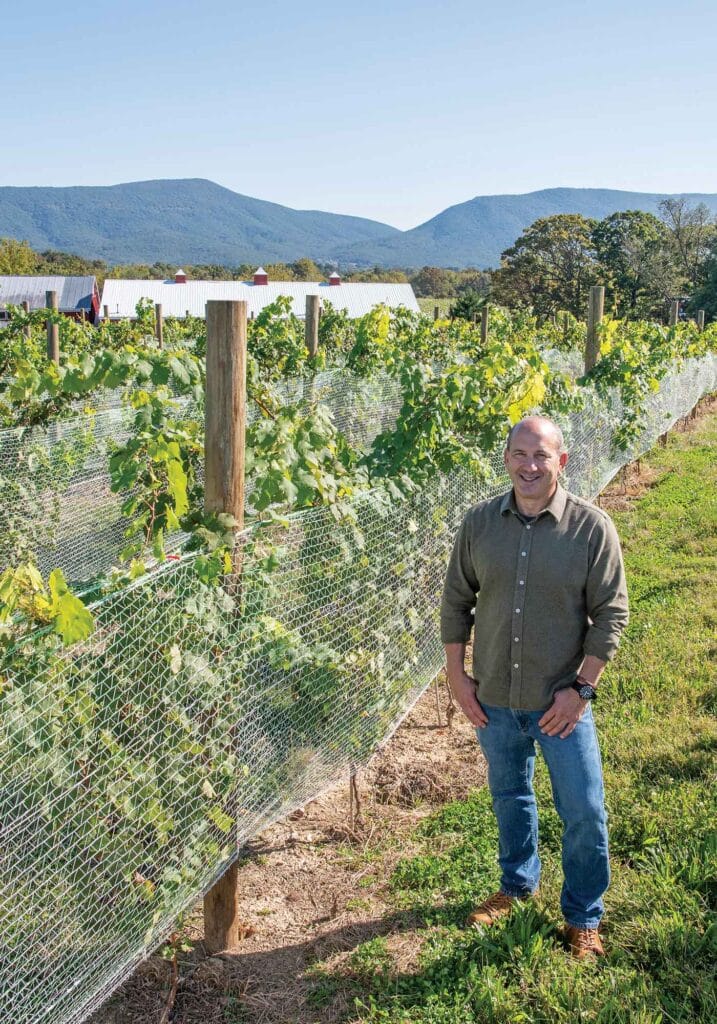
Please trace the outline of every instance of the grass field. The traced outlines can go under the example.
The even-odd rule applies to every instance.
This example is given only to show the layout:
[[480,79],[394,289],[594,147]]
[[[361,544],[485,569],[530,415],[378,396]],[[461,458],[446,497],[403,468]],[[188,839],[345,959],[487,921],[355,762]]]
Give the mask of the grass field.
[[447,317],[451,306],[456,302],[455,298],[436,298],[430,297],[421,297],[417,298],[418,303],[422,313],[433,318],[435,306],[439,307],[439,315],[442,317]]
[[483,934],[465,931],[461,925],[471,904],[493,891],[499,879],[495,865],[496,831],[487,789],[475,790],[467,800],[446,805],[418,826],[419,853],[399,862],[389,883],[393,908],[423,920],[425,931],[418,956],[409,969],[395,963],[388,940],[380,936],[358,946],[338,971],[316,964],[314,998],[317,1009],[340,989],[354,997],[353,1021],[374,1024],[500,1022],[634,1024],[717,1021],[715,896],[717,868],[715,750],[717,745],[715,675],[717,645],[717,417],[713,412],[693,434],[671,434],[668,447],[655,450],[647,460],[657,482],[627,511],[612,513],[623,540],[633,616],[615,662],[606,673],[596,714],[603,753],[610,822],[613,881],[608,894],[604,938],[609,954],[603,963],[577,965],[565,954],[559,938],[560,822],[552,807],[544,764],[537,771],[544,873],[539,901]]

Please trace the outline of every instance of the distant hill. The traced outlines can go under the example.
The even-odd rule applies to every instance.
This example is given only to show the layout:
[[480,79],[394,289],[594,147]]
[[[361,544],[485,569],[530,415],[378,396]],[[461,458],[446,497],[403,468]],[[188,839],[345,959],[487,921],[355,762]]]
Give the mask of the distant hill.
[[[480,196],[447,209],[425,223],[405,232],[369,219],[312,211],[299,211],[239,194],[204,179],[146,181],[112,186],[55,188],[0,187],[0,235],[27,240],[36,250],[58,249],[111,263],[138,262],[214,263],[232,266],[245,262],[291,261],[304,256],[341,265],[412,267],[427,265],[458,267],[497,267],[501,254],[535,219],[559,213],[578,213],[600,219],[618,210],[639,209],[655,213],[666,195],[599,189],[554,188],[521,195]],[[717,194],[684,194],[691,205],[703,201],[717,216]]]
[[304,256],[329,261],[337,248],[401,233],[389,225],[362,218],[312,211],[300,211],[242,195],[203,179],[152,180],[148,181],[98,187],[0,187],[0,235],[26,239],[35,250],[57,249],[114,263],[139,262],[213,263],[233,266],[243,262],[267,262],[293,260]]
[[[470,266],[485,268],[499,266],[501,253],[512,244],[529,225],[539,218],[564,213],[579,213],[599,220],[616,211],[636,209],[659,214],[659,204],[667,195],[600,189],[555,188],[519,195],[480,196],[461,204],[450,207],[430,220],[410,230],[381,239],[356,244],[341,252],[342,260],[389,266],[419,266],[428,265],[459,268]],[[717,216],[717,194],[683,194],[692,206],[703,201]]]

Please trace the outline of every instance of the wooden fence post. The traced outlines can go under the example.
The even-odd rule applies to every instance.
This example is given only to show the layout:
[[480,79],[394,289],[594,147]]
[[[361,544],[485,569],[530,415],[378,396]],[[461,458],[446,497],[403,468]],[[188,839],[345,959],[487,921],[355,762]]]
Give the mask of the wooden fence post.
[[[59,325],[49,320],[47,322],[47,359],[59,366],[60,349],[59,351]],[[58,299],[57,292],[49,289],[46,293],[46,307],[54,312],[58,312]]]
[[[23,328],[23,335],[25,339],[30,339],[31,335],[31,328],[29,324]],[[30,305],[28,300],[23,300],[21,304],[23,310],[27,315],[30,311]]]
[[163,350],[163,322],[162,303],[155,303],[155,334],[159,350]]
[[587,331],[584,362],[585,374],[597,364],[599,354],[598,331],[598,326],[603,318],[605,287],[597,285],[590,287],[588,308]]
[[[209,512],[224,512],[233,515],[239,531],[243,526],[246,402],[247,301],[227,301],[213,300],[206,303],[207,346],[206,351],[205,435],[205,509]],[[214,953],[237,946],[240,935],[236,851],[223,874],[204,897],[204,940],[208,953]],[[235,579],[241,572],[240,548],[236,546],[233,564]]]
[[697,311],[696,321],[699,331],[703,331],[705,324],[705,309],[701,309]]
[[567,346],[569,334],[569,314],[566,312],[564,312],[563,317],[563,343],[567,350]]
[[486,303],[483,308],[481,316],[481,343],[486,344],[488,339],[489,311],[488,304]]
[[310,358],[314,358],[317,354],[318,350],[319,337],[318,333],[319,325],[319,316],[320,300],[318,295],[306,295],[305,318],[305,337],[306,345]]
[[109,309],[109,307],[106,303],[104,306],[103,304],[103,319],[109,322],[110,318]]
[[679,318],[679,309],[680,305],[679,300],[673,300],[670,305],[669,320],[669,326],[676,326],[678,322]]
[[439,306],[434,306],[433,317],[434,321],[437,321],[439,318]]

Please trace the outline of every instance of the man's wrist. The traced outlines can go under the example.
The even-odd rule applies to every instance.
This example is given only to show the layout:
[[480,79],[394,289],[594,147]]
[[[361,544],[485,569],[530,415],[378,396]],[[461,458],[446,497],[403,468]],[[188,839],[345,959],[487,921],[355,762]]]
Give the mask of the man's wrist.
[[592,689],[597,690],[597,681],[591,680],[581,673],[578,673],[576,677],[576,681],[578,684],[590,686]]
[[575,690],[583,701],[588,702],[597,700],[597,691],[594,685],[581,675],[577,675],[575,682],[571,683],[571,688]]

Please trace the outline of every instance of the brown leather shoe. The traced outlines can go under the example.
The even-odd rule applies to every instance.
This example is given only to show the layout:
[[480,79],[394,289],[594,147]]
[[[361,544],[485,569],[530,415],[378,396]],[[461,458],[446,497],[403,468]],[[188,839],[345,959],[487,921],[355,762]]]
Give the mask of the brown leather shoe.
[[566,925],[564,931],[564,938],[572,956],[579,960],[583,960],[592,957],[605,956],[605,951],[598,933],[598,929],[582,928]]
[[468,926],[475,927],[490,926],[501,918],[509,915],[518,900],[502,891],[498,891],[479,904],[469,915],[466,922]]

